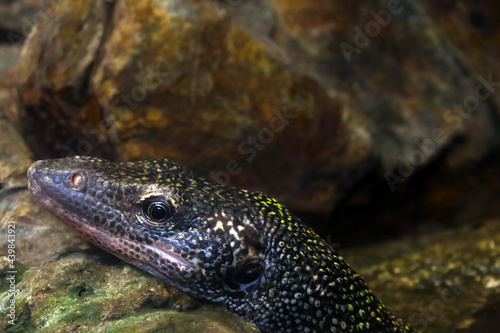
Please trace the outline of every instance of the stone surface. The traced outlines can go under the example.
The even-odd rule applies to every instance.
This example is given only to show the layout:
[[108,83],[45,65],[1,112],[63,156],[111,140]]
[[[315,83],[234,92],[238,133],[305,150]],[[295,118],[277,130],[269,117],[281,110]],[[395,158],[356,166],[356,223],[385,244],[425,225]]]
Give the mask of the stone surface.
[[[451,168],[482,158],[499,143],[497,100],[498,92],[481,101],[470,115],[467,111],[453,110],[455,104],[464,106],[478,89],[485,96],[490,93],[479,85],[491,74],[484,66],[475,71],[463,69],[472,67],[433,22],[434,7],[420,2],[405,2],[394,8],[386,1],[366,2],[254,1],[235,6],[217,6],[210,2],[162,0],[135,1],[119,0],[112,5],[88,0],[73,6],[57,6],[53,8],[54,19],[33,35],[23,51],[20,91],[28,116],[24,131],[32,137],[27,141],[43,156],[58,156],[79,153],[129,160],[165,156],[179,161],[219,181],[270,193],[296,210],[327,215],[341,198],[369,175],[376,173],[378,179],[389,178],[391,190],[412,177],[415,171],[439,158]],[[33,125],[45,123],[43,132]],[[40,148],[36,142],[53,142]],[[278,115],[289,114],[289,119],[281,119]]]
[[52,4],[57,3],[63,4],[66,0],[17,0],[13,1],[4,1],[0,2],[0,15],[1,19],[0,24],[0,43],[8,44],[10,45],[24,42],[33,28],[39,26],[46,24],[50,18],[51,12],[50,8]]
[[12,74],[13,76],[13,70],[16,64],[22,47],[18,45],[14,46],[4,46],[0,45],[0,78],[2,81],[1,86],[6,87],[5,81],[9,81],[13,86],[14,84],[13,79]]
[[27,169],[32,161],[31,153],[26,146],[23,139],[16,130],[12,124],[4,119],[0,115],[0,131],[1,135],[0,142],[0,196],[2,191],[9,188],[19,186],[26,186],[26,182],[25,178]]
[[[18,82],[23,82],[23,90],[29,94],[21,93],[20,100],[39,101],[35,103],[24,103],[23,114],[23,134],[31,148],[38,142],[45,142],[35,150],[38,155],[46,153],[51,150],[59,152],[60,156],[66,156],[72,153],[73,146],[77,149],[88,146],[89,132],[85,131],[89,123],[96,123],[101,115],[101,110],[92,97],[88,97],[88,77],[95,59],[95,52],[100,46],[107,14],[106,2],[100,1],[91,2],[81,1],[69,6],[62,5],[53,7],[51,13],[52,21],[41,28],[32,36],[42,36],[42,41],[35,37],[27,40],[21,55],[19,70],[17,74]],[[90,150],[85,152],[97,155],[103,151],[109,158],[114,157],[109,152],[113,150],[105,139],[100,145],[100,150]],[[82,23],[84,28],[73,31],[64,27],[64,22],[75,24]],[[42,57],[40,66],[30,62],[26,63],[25,59],[38,56]],[[50,45],[54,46],[58,50],[54,52],[42,51]],[[54,89],[58,92],[46,99],[46,92]],[[57,24],[62,24],[61,29],[57,28]]]
[[497,331],[498,323],[496,315],[500,310],[500,219],[484,220],[474,226],[464,226],[456,229],[437,232],[422,237],[405,239],[380,245],[374,245],[345,251],[345,259],[367,280],[370,287],[384,302],[389,308],[422,332],[429,333],[447,332],[454,333],[488,333]]
[[445,34],[448,41],[454,45],[461,55],[465,59],[464,63],[469,64],[462,70],[466,71],[487,74],[492,73],[497,80],[500,75],[500,68],[498,64],[498,54],[500,50],[499,39],[500,24],[496,16],[500,10],[500,4],[495,1],[482,1],[480,2],[471,0],[463,1],[451,1],[441,0],[439,1],[426,1],[425,4],[431,17]]

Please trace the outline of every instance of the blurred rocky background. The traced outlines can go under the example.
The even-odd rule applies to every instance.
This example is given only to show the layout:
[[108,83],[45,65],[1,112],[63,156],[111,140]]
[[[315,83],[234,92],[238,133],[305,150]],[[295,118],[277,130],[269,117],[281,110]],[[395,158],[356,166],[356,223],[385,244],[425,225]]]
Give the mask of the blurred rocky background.
[[[423,332],[496,332],[496,315],[500,310],[499,212],[500,78],[500,44],[499,3],[492,1],[394,1],[317,1],[295,0],[228,1],[118,0],[113,1],[11,0],[0,2],[0,214],[2,235],[6,235],[9,220],[17,222],[20,271],[19,324],[9,327],[6,316],[0,326],[11,331],[34,330],[55,332],[98,325],[102,331],[138,329],[145,319],[154,323],[143,331],[159,329],[178,331],[254,331],[234,317],[229,324],[217,308],[200,304],[88,246],[32,202],[25,188],[25,170],[34,159],[84,155],[100,156],[114,161],[167,157],[219,182],[272,194],[311,225],[342,252],[390,308]],[[134,287],[126,292],[142,295],[139,304],[130,304],[120,292],[124,285]],[[67,270],[67,274],[51,276],[50,272]],[[82,280],[81,271],[95,272]],[[141,316],[128,319],[140,308]],[[108,283],[109,275],[121,283]],[[9,292],[6,281],[0,290]],[[0,242],[7,249],[6,236]]]

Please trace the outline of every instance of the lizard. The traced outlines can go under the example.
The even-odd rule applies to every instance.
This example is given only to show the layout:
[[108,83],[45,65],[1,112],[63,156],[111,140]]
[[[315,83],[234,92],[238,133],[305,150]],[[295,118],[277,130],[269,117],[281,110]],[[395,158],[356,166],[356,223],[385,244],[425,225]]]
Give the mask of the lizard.
[[43,160],[33,163],[28,170],[28,187],[37,201],[92,243],[106,251],[196,298],[215,303],[222,303],[231,311],[256,325],[263,333],[308,332],[391,332],[395,333],[414,332],[413,328],[390,312],[368,287],[362,277],[356,273],[335,249],[275,199],[262,193],[239,189],[199,177],[182,165],[167,159],[148,160],[132,162],[112,162],[92,157],[77,156],[59,159]]

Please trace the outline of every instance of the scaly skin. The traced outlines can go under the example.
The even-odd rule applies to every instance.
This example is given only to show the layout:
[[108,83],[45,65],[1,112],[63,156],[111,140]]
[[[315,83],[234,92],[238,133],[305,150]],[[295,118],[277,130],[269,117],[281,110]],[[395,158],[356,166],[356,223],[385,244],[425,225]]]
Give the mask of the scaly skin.
[[116,163],[89,157],[74,157],[63,159],[39,161],[31,166],[28,172],[30,190],[42,204],[90,241],[101,248],[197,298],[225,304],[231,311],[256,324],[262,332],[414,332],[410,327],[387,310],[368,288],[364,281],[334,249],[274,199],[263,194],[220,185],[196,176],[177,163],[167,160],[151,160],[138,162]]

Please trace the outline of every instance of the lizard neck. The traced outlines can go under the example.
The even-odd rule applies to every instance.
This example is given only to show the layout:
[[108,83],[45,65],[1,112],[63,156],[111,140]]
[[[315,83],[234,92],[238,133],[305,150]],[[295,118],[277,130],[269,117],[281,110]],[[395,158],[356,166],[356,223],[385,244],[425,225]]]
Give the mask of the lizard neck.
[[265,258],[267,269],[259,287],[260,293],[250,294],[246,303],[228,303],[231,310],[253,322],[264,332],[391,332],[395,333],[414,332],[410,327],[391,313],[371,292],[361,276],[356,273],[337,252],[334,248],[321,238],[316,233],[284,209],[276,218],[267,223],[267,235],[268,251]]

